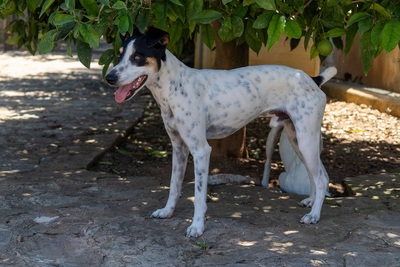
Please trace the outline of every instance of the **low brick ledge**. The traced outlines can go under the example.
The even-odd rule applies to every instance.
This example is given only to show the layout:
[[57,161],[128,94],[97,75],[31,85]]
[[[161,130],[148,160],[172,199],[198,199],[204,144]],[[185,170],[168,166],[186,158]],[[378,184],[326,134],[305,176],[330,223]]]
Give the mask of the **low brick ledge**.
[[337,81],[333,80],[328,82],[323,86],[322,85],[322,90],[331,98],[337,99],[342,101],[351,102],[358,104],[364,104],[370,106],[374,109],[384,112],[397,117],[400,117],[400,94],[380,89],[366,87],[364,86],[350,83],[346,83],[342,81]]

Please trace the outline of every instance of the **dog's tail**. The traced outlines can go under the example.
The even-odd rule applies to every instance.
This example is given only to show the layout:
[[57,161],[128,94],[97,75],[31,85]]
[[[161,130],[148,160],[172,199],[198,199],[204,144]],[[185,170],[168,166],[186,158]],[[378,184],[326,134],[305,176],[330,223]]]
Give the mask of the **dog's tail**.
[[319,76],[315,77],[311,77],[314,81],[319,87],[321,86],[328,81],[337,74],[337,69],[334,67],[329,67],[323,71]]

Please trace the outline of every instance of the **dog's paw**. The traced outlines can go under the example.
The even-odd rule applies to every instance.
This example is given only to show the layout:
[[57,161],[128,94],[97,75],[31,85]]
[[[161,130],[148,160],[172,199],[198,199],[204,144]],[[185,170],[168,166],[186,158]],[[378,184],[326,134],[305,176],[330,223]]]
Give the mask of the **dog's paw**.
[[173,213],[173,209],[161,208],[163,209],[159,209],[153,212],[151,216],[154,218],[159,218],[163,219],[172,217]]
[[197,223],[199,224],[192,223],[187,229],[186,234],[187,237],[196,237],[196,238],[202,235],[204,231],[204,223],[202,224]]
[[303,200],[299,203],[300,206],[311,207],[312,207],[315,199],[310,197],[308,198],[307,198]]
[[310,213],[309,213],[305,215],[301,218],[300,223],[309,224],[314,224],[318,222],[320,217],[319,215],[314,215]]

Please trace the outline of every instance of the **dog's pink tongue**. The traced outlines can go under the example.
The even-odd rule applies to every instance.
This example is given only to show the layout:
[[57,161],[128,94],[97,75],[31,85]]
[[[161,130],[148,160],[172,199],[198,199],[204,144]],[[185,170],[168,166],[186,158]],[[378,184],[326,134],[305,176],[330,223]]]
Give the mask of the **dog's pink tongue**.
[[117,103],[121,103],[124,102],[130,92],[131,85],[129,84],[124,86],[119,87],[115,93],[115,100]]

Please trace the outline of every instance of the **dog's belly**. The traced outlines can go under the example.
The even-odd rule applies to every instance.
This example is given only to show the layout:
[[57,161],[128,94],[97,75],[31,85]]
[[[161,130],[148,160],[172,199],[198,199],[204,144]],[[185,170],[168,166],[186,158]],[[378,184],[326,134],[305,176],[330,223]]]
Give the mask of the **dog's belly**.
[[255,86],[252,86],[247,90],[251,93],[243,94],[244,89],[239,87],[233,88],[229,91],[229,97],[223,94],[214,95],[208,99],[207,107],[207,123],[206,132],[207,138],[217,139],[226,137],[234,133],[265,112],[270,108],[263,97],[259,95]]
[[250,110],[245,113],[229,112],[224,113],[220,116],[214,115],[214,120],[209,121],[206,130],[206,135],[208,139],[219,139],[224,138],[234,133],[262,114],[262,112],[258,110]]
[[242,127],[233,127],[221,125],[217,126],[218,125],[211,125],[207,128],[206,135],[207,139],[219,139],[224,138],[234,133],[240,129]]

